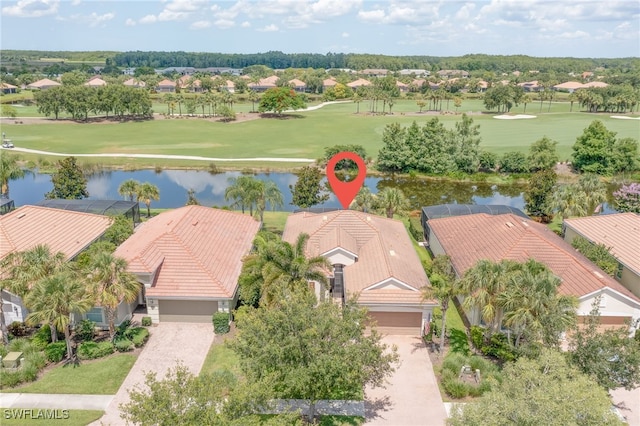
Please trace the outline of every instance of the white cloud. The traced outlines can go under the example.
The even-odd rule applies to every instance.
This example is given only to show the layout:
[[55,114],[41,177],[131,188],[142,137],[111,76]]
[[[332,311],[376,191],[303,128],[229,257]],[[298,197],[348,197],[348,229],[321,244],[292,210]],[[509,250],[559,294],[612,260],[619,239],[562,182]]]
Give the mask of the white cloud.
[[235,26],[235,22],[233,20],[223,19],[219,19],[214,22],[215,26],[221,29],[227,29],[232,27]]
[[581,39],[585,39],[589,38],[589,33],[579,30],[575,30],[577,31],[569,32],[565,32],[558,35],[558,37],[572,39],[576,39],[580,38]]
[[2,14],[9,16],[24,17],[30,18],[51,15],[57,13],[59,4],[59,0],[19,0],[14,6],[6,6],[1,9]]
[[278,26],[274,24],[270,24],[260,29],[258,29],[258,31],[265,32],[275,32],[279,30]]
[[96,14],[98,13],[93,12],[92,14],[86,17],[86,19],[91,27],[94,27],[104,23],[111,20],[115,17],[115,14],[110,12],[111,13],[107,13],[100,15]]
[[385,11],[380,9],[375,10],[365,11],[360,11],[357,16],[360,19],[366,22],[375,23],[382,23],[385,18]]
[[125,21],[125,25],[128,26],[134,26],[136,25],[136,21],[130,18],[129,18]]
[[202,20],[194,22],[190,26],[190,28],[196,30],[209,28],[211,26],[211,22],[206,20]]
[[71,0],[71,5],[73,6],[77,6],[81,4],[82,0]]
[[344,38],[347,38],[351,35],[347,32],[344,32],[340,35]]
[[242,22],[241,27],[243,28],[247,28],[251,27],[251,23],[247,21],[243,21],[245,22]]
[[139,20],[139,23],[144,24],[149,24],[157,22],[158,18],[154,15],[147,15],[145,16]]

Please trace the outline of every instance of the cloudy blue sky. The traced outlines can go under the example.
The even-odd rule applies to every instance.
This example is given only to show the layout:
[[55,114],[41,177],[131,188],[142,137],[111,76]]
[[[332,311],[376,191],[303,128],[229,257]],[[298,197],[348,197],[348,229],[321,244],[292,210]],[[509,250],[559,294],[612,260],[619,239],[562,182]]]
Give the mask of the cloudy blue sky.
[[535,56],[612,57],[640,56],[640,0],[488,0],[484,1],[416,0],[407,1],[319,0],[210,1],[206,0],[19,0],[15,1],[1,0],[1,49],[68,50],[178,50],[235,53],[251,53],[278,50],[288,53],[324,53],[331,52],[412,55],[456,56],[471,53],[502,54],[525,54]]

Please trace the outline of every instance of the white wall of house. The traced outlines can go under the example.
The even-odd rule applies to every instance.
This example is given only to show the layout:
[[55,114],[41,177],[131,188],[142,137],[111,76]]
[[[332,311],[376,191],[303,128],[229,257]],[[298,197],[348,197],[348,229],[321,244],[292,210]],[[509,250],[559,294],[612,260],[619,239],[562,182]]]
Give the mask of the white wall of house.
[[151,319],[153,324],[158,324],[159,322],[159,304],[158,299],[151,297],[147,297],[147,314]]
[[8,325],[15,321],[24,322],[28,314],[28,311],[22,302],[22,299],[18,296],[3,290],[1,294],[1,303],[3,303],[3,308],[5,323]]
[[598,296],[602,296],[599,307],[600,317],[630,317],[635,320],[640,318],[640,304],[639,304],[620,294],[606,287],[605,289],[579,299],[579,305],[577,312],[579,316],[588,316],[592,308],[593,303]]
[[337,248],[323,254],[321,255],[328,259],[331,265],[336,265],[340,264],[346,266],[352,265],[357,259],[355,255],[347,251],[340,248]]

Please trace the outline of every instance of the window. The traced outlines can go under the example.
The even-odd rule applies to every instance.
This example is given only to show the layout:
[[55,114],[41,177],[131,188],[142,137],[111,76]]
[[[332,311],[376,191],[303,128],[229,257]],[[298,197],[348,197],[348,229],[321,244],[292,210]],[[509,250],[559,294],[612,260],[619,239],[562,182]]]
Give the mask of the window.
[[95,307],[90,310],[90,311],[86,313],[86,319],[90,320],[96,323],[104,323],[103,316],[103,311],[101,307]]

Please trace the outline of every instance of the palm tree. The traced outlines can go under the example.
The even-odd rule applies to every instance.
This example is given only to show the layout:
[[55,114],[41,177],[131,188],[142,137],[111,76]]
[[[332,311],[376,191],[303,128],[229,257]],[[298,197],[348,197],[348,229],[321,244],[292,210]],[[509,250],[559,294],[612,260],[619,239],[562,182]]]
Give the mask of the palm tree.
[[[12,252],[1,261],[0,266],[5,279],[0,282],[0,288],[8,291],[22,298],[29,309],[31,308],[25,299],[33,287],[41,280],[47,277],[68,269],[68,264],[66,261],[66,257],[63,252],[52,253],[50,249],[47,245],[38,245],[29,250],[20,252]],[[0,306],[0,325],[3,331],[3,338],[6,339],[6,326],[2,306]],[[52,342],[57,341],[57,334],[53,326],[51,332]]]
[[430,276],[431,286],[426,286],[422,288],[422,296],[423,300],[433,299],[434,298],[438,300],[440,304],[442,315],[442,320],[440,336],[440,347],[444,349],[445,339],[446,316],[450,303],[457,295],[461,294],[461,289],[458,281],[450,277],[436,273],[435,273]]
[[96,296],[96,304],[103,307],[108,321],[110,337],[113,337],[115,333],[115,320],[118,306],[122,301],[129,303],[135,301],[140,291],[140,286],[133,275],[127,271],[127,262],[123,259],[115,256],[107,251],[103,251],[94,256],[88,266],[88,275],[95,287],[93,291]]
[[356,113],[357,114],[359,114],[359,105],[362,100],[362,96],[356,91],[353,96],[352,99],[354,103],[356,103],[357,108]]
[[508,289],[499,296],[499,302],[504,310],[504,325],[512,329],[516,333],[515,346],[519,346],[522,337],[527,336],[530,341],[537,341],[542,340],[546,346],[557,345],[560,333],[566,330],[575,323],[575,309],[577,305],[577,300],[574,296],[558,295],[557,290],[561,283],[560,279],[551,272],[545,265],[531,259],[522,265],[520,271],[510,276]]
[[233,200],[232,207],[240,207],[244,215],[246,207],[250,208],[250,213],[253,217],[253,204],[256,199],[256,192],[257,180],[250,176],[240,176],[236,178],[229,178],[228,181],[229,185],[225,190],[225,200],[229,201]]
[[49,275],[38,282],[26,298],[31,311],[27,318],[27,323],[35,325],[44,323],[53,324],[54,328],[64,333],[67,349],[67,359],[71,360],[73,356],[73,350],[70,326],[72,313],[83,314],[89,311],[94,304],[93,297],[77,273],[68,270]]
[[566,185],[562,185],[555,189],[552,195],[549,205],[552,211],[556,211],[561,215],[563,219],[572,216],[576,216],[580,217],[589,215],[588,214],[589,203],[587,194],[576,184],[570,184]]
[[137,194],[138,199],[143,201],[147,208],[147,217],[150,217],[150,205],[152,200],[159,200],[160,194],[159,196],[159,191],[158,187],[148,182],[144,182],[139,186]]
[[259,101],[260,98],[257,92],[250,90],[248,94],[248,97],[249,99],[252,103],[252,112],[255,112],[255,103]]
[[277,185],[273,181],[269,180],[266,181],[258,180],[255,185],[256,203],[256,212],[259,216],[261,223],[264,223],[264,212],[266,209],[266,204],[269,203],[273,211],[277,207],[282,207],[284,204],[283,196]]
[[465,274],[460,284],[462,293],[466,295],[462,305],[467,309],[471,309],[476,308],[480,309],[482,319],[489,325],[489,333],[492,334],[499,329],[502,320],[503,310],[499,300],[500,295],[506,290],[510,277],[517,269],[517,263],[512,261],[505,260],[495,263],[488,260],[480,260],[470,269]]
[[404,214],[409,207],[409,203],[403,192],[399,188],[388,187],[379,192],[377,196],[377,200],[380,208],[388,218],[393,218],[394,214]]
[[577,184],[584,193],[585,195],[585,200],[587,207],[587,213],[595,211],[597,206],[606,201],[607,197],[607,193],[606,186],[596,174],[584,174],[579,179]]
[[241,296],[245,303],[251,304],[259,300],[261,305],[274,305],[282,298],[295,291],[309,291],[309,282],[314,281],[326,287],[328,283],[325,270],[331,267],[326,258],[319,256],[307,258],[305,254],[305,250],[309,235],[300,233],[294,245],[281,241],[269,233],[263,233],[254,240],[255,251],[244,259],[243,272],[240,278]]
[[375,196],[371,192],[369,188],[364,185],[358,192],[350,206],[350,209],[366,212],[370,211],[373,207],[375,203]]
[[4,154],[0,156],[0,198],[9,198],[9,181],[13,179],[18,179],[24,177],[25,171],[18,165],[16,156]]
[[121,183],[118,189],[118,193],[125,198],[129,198],[129,200],[133,202],[139,191],[140,183],[136,180],[132,179],[128,179]]
[[182,116],[181,108],[182,104],[185,100],[185,98],[183,94],[179,93],[175,95],[175,100],[178,104],[179,110],[179,116]]
[[524,105],[524,109],[523,113],[526,114],[526,110],[527,104],[531,102],[532,100],[531,96],[529,94],[525,94],[522,98],[521,101]]

